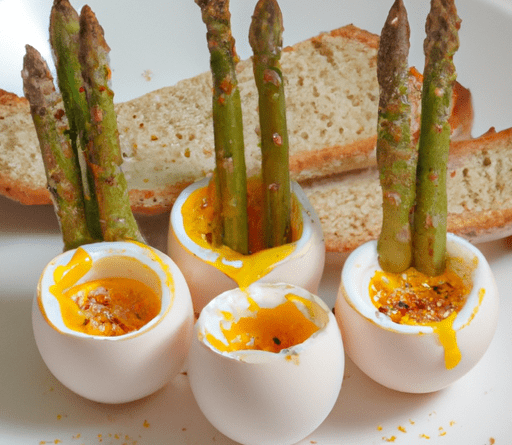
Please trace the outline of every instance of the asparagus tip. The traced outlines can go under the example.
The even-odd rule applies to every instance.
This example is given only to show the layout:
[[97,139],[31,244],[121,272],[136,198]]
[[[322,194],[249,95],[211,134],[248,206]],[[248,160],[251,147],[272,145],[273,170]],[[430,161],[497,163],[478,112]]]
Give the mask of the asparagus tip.
[[[89,5],[84,5],[81,10],[80,15],[80,33],[89,37],[94,44],[102,47],[105,51],[109,52],[110,48],[106,42],[104,35],[104,29],[99,23],[95,14]],[[80,55],[83,57],[87,57],[85,53]]]
[[32,80],[35,79],[46,79],[53,83],[53,78],[47,64],[37,49],[28,44],[25,46],[26,52],[23,61],[23,68],[21,74],[24,81],[23,83],[24,93],[32,108],[33,107],[45,106],[44,94],[50,93],[54,91],[41,91]]
[[276,0],[259,0],[255,8],[249,32],[249,41],[254,53],[258,54],[270,52],[276,54],[280,52],[282,47],[283,17],[280,8]]

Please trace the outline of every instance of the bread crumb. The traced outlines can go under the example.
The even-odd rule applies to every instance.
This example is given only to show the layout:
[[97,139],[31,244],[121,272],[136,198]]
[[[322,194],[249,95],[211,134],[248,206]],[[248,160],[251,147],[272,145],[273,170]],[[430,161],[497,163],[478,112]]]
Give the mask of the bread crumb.
[[148,82],[152,80],[152,78],[153,72],[151,70],[147,69],[142,73],[142,77]]
[[402,426],[398,426],[398,427],[397,429],[402,432],[405,433],[406,433],[406,429]]
[[148,421],[146,420],[145,419],[143,425],[145,428],[149,428],[150,425]]

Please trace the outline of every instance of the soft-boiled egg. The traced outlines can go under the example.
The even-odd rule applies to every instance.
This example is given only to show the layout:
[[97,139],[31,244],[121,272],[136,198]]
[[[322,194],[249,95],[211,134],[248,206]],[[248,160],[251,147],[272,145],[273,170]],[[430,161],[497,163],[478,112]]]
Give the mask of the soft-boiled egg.
[[[316,293],[322,276],[325,259],[325,248],[321,225],[317,215],[299,185],[292,181],[292,238],[293,242],[279,247],[259,250],[249,255],[242,255],[224,246],[217,248],[213,247],[209,238],[208,227],[211,222],[213,204],[208,201],[208,185],[211,178],[205,178],[187,187],[180,195],[171,210],[168,244],[168,253],[183,273],[190,287],[195,312],[199,313],[210,300],[224,291],[238,287],[245,287],[254,282],[284,282],[294,284]],[[249,207],[250,234],[252,226],[257,232],[262,210]],[[250,243],[258,240],[258,236],[250,235]]]
[[341,335],[333,314],[321,299],[302,288],[287,284],[273,284],[255,283],[243,290],[238,288],[227,291],[213,299],[203,310],[196,324],[189,359],[188,375],[195,399],[207,419],[222,433],[241,444],[268,445],[293,444],[304,438],[319,426],[333,408],[342,384],[344,368],[344,356]]
[[[458,274],[462,282],[453,284],[459,287],[467,287],[468,293],[460,310],[446,311],[446,317],[432,322],[425,321],[418,323],[406,314],[406,323],[397,323],[388,308],[378,308],[370,296],[375,290],[372,280],[379,269],[376,241],[365,243],[350,254],[342,270],[340,287],[335,306],[335,311],[347,354],[362,371],[379,383],[389,388],[405,392],[420,393],[436,391],[451,384],[463,376],[482,358],[492,339],[497,325],[499,304],[497,287],[490,266],[481,252],[466,240],[448,233],[447,241],[448,267]],[[397,310],[407,312],[408,306],[402,303]],[[445,302],[437,300],[436,305],[442,306]],[[451,304],[451,310],[458,304]],[[430,312],[435,313],[434,307]]]
[[80,247],[57,256],[46,266],[39,280],[32,311],[33,330],[37,346],[44,361],[49,369],[60,382],[79,395],[95,401],[107,403],[120,403],[139,399],[161,388],[182,370],[192,338],[193,314],[190,292],[183,276],[173,261],[166,255],[148,246],[134,242],[101,242]]

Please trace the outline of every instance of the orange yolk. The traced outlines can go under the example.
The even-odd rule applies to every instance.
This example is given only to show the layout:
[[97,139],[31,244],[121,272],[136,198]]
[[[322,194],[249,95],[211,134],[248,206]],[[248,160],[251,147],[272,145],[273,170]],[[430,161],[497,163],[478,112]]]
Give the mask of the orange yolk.
[[456,341],[456,333],[453,328],[453,323],[458,313],[464,305],[472,287],[469,270],[464,271],[462,259],[450,258],[445,271],[442,275],[434,277],[424,275],[412,267],[402,273],[389,273],[378,270],[370,281],[369,292],[371,301],[379,311],[387,315],[396,323],[412,325],[424,325],[432,327],[445,351],[445,365],[447,369],[452,369],[458,364],[461,358],[461,354]]
[[[182,207],[183,222],[187,235],[198,245],[204,248],[219,253],[218,257],[213,265],[231,278],[243,289],[271,271],[274,265],[290,255],[295,247],[294,242],[277,247],[268,249],[263,249],[263,230],[262,213],[263,193],[260,178],[250,178],[248,182],[248,210],[249,232],[249,247],[251,254],[243,255],[225,246],[213,246],[212,241],[212,234],[215,229],[214,188],[211,180],[209,186],[198,189],[191,194]],[[292,241],[299,239],[302,232],[301,207],[294,196],[292,202]],[[228,264],[233,262],[241,262],[241,267]]]
[[[54,285],[50,286],[50,291],[57,299],[59,303],[63,322],[69,329],[91,335],[110,336],[122,335],[139,329],[150,321],[161,311],[161,299],[151,287],[138,280],[121,277],[112,278],[108,277],[85,282],[77,285],[76,283],[92,269],[93,261],[89,254],[82,248],[78,248],[68,264],[57,267],[54,272]],[[167,277],[167,285],[172,287],[172,278],[169,271],[165,269]],[[130,257],[121,257],[126,261],[138,261]]]
[[92,335],[116,336],[125,334],[139,329],[153,319],[160,311],[161,303],[157,294],[148,286],[137,280],[126,278],[106,278],[87,282],[73,287],[66,291],[61,298],[61,312],[66,325],[70,329]]
[[228,328],[224,327],[225,322],[221,322],[221,330],[225,337],[227,344],[208,333],[206,337],[209,343],[218,350],[222,352],[229,352],[243,350],[261,350],[275,353],[303,342],[320,329],[317,325],[302,313],[293,301],[298,300],[307,306],[313,303],[294,295],[287,295],[287,301],[273,308],[261,308],[253,301],[249,299],[250,305],[249,310],[254,310],[250,316],[240,318],[236,321],[232,321],[232,315],[228,313],[223,313],[225,320],[230,322]]
[[443,274],[435,277],[426,276],[412,267],[404,272],[397,274],[377,271],[371,281],[369,290],[372,301],[379,311],[385,313],[396,323],[413,322],[424,324],[443,320],[454,311],[458,311],[462,308],[471,289],[460,276],[448,268]]

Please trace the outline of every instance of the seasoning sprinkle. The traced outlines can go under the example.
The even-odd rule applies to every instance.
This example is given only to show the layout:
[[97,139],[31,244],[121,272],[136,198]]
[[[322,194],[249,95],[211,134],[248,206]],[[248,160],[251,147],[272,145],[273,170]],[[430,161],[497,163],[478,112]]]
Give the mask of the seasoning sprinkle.
[[369,292],[371,300],[379,312],[388,315],[395,323],[423,324],[442,321],[462,308],[472,287],[470,280],[456,272],[448,266],[442,275],[431,277],[424,275],[412,267],[401,273],[390,273],[378,270],[369,283]]

